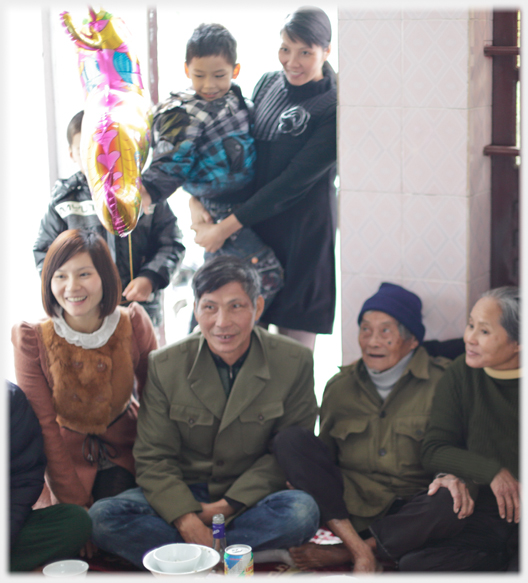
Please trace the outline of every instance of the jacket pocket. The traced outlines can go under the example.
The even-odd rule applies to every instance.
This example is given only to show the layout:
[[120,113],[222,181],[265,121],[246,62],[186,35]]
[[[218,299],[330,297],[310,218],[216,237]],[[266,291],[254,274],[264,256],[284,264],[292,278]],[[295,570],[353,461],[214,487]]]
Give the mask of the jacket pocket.
[[217,429],[214,422],[214,416],[209,410],[189,406],[185,406],[172,404],[170,408],[170,419],[177,423],[182,439],[182,445],[187,448],[197,451],[204,454],[211,454]]
[[398,418],[394,420],[395,448],[397,455],[399,468],[405,467],[408,471],[409,468],[421,469],[420,455],[421,444],[424,438],[425,432],[428,424],[429,416],[425,415],[412,415],[414,416]]
[[372,451],[373,441],[371,428],[369,427],[370,421],[368,417],[358,417],[338,420],[330,430],[329,433],[334,441],[337,451],[338,463],[344,471],[350,470],[359,471],[369,471],[372,464]]
[[239,418],[241,426],[242,448],[245,453],[249,454],[253,454],[257,453],[262,454],[266,452],[271,434],[272,429],[275,419],[282,417],[284,413],[284,409],[282,401],[268,403],[254,404],[247,408],[240,414]]
[[333,438],[345,441],[350,434],[362,434],[367,430],[369,419],[367,418],[360,417],[358,418],[348,418],[337,421],[328,434]]

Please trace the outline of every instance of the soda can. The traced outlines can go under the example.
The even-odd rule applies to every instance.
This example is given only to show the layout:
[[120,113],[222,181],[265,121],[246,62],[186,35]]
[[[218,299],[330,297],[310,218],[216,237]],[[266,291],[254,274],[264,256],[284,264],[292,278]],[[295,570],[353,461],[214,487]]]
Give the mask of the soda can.
[[254,573],[254,566],[252,549],[249,545],[232,545],[226,548],[224,556],[224,571],[226,575],[245,576],[252,576]]

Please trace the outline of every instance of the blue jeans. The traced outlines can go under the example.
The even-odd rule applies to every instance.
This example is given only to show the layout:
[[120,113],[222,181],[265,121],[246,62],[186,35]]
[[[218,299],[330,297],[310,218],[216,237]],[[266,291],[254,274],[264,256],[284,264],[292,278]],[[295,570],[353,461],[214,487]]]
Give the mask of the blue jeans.
[[[151,550],[166,544],[184,541],[173,525],[168,523],[155,512],[144,496],[141,488],[133,488],[113,497],[99,500],[88,510],[93,523],[92,538],[98,548],[123,557],[143,570],[142,558]],[[312,538],[319,527],[319,509],[311,496],[299,490],[286,490],[274,493],[266,497],[229,523],[226,529],[226,545],[245,544],[251,546],[254,551],[287,548],[300,545]],[[189,487],[198,502],[210,502],[207,484],[196,484]]]

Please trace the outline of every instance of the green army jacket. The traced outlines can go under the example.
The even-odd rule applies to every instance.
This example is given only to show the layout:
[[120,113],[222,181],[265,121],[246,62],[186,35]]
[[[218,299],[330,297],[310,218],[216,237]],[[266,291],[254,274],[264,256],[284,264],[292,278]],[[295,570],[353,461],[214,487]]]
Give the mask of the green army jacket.
[[201,506],[194,498],[188,486],[195,483],[207,483],[212,502],[227,496],[249,508],[269,494],[285,488],[285,478],[270,450],[270,441],[278,431],[291,425],[300,425],[312,431],[318,410],[313,388],[313,357],[310,350],[283,336],[271,334],[255,325],[249,352],[236,378],[227,401],[216,366],[202,334],[198,332],[177,343],[152,352],[149,357],[148,378],[143,393],[138,415],[138,433],[134,448],[137,481],[151,506],[169,523],[187,512],[201,512]]
[[344,482],[344,498],[354,527],[359,531],[365,529],[374,519],[383,515],[397,497],[408,497],[427,487],[431,480],[431,474],[425,471],[420,464],[420,447],[428,424],[435,387],[450,361],[444,358],[431,358],[423,347],[418,347],[402,376],[384,402],[371,381],[362,359],[344,368],[328,382],[322,401],[320,438],[331,450],[334,460],[342,470]]

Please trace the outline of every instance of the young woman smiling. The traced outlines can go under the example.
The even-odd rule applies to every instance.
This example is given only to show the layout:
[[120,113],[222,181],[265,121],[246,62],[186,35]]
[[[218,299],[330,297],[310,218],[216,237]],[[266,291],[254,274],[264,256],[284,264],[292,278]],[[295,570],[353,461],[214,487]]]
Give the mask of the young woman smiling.
[[243,226],[251,226],[267,245],[272,248],[284,269],[285,283],[262,318],[264,324],[275,324],[281,333],[295,338],[313,350],[317,333],[332,333],[335,310],[335,259],[336,201],[334,184],[336,169],[336,112],[337,98],[335,73],[327,62],[330,51],[331,28],[328,16],[318,8],[305,7],[289,15],[281,32],[279,59],[283,70],[263,75],[254,90],[255,118],[254,134],[257,150],[257,172],[254,195],[220,223],[214,225],[197,199],[190,199],[196,242],[212,253],[219,249],[227,238]]
[[42,272],[42,296],[44,309],[50,318],[35,324],[23,322],[13,327],[12,335],[17,382],[27,396],[41,424],[47,461],[46,486],[37,505],[41,507],[60,502],[74,503],[88,508],[96,499],[116,494],[135,485],[132,449],[136,433],[138,400],[146,378],[148,353],[158,347],[153,327],[145,310],[135,302],[124,308],[118,306],[121,299],[121,281],[105,241],[93,231],[69,230],[59,234],[48,250]]

